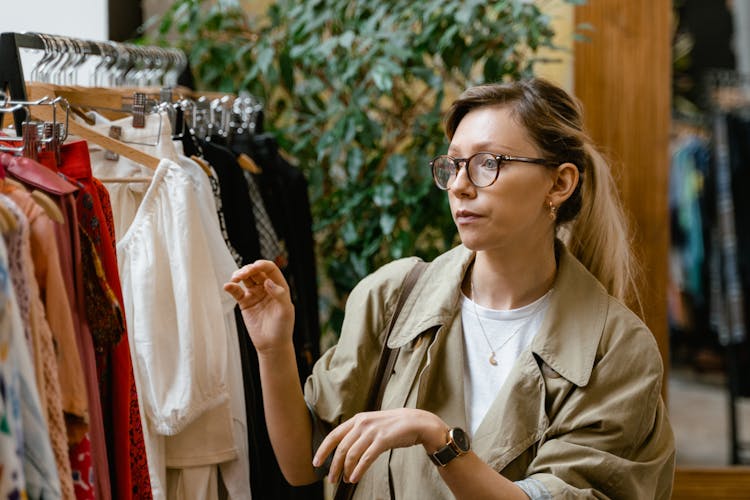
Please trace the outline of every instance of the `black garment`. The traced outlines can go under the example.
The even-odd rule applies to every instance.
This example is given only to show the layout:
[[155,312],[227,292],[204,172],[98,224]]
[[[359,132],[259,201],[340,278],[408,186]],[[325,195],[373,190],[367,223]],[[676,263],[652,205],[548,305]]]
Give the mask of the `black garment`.
[[[744,315],[746,332],[750,332],[750,199],[747,195],[750,190],[750,115],[744,112],[729,113],[726,118],[731,172],[731,187],[734,212],[735,231],[737,243],[737,253],[738,267],[744,300]],[[737,395],[744,397],[750,397],[750,366],[747,362],[750,358],[750,334],[748,334],[742,343],[729,345],[728,349],[732,350],[737,361],[736,384]]]
[[[245,327],[238,309],[235,313],[237,323],[245,393],[245,400],[248,428],[248,443],[250,459],[250,480],[253,497],[265,499],[316,500],[323,498],[322,482],[302,487],[291,487],[283,477],[271,445],[265,420],[257,354]],[[243,171],[237,162],[235,154],[215,141],[201,141],[204,158],[212,165],[218,176],[227,231],[232,244],[242,257],[243,265],[261,258],[259,240],[246,179]],[[313,337],[315,349],[310,348],[317,360],[319,332],[314,335],[302,329],[301,325],[318,324],[317,307],[317,286],[315,279],[314,259],[297,263],[298,258],[289,248],[289,264],[283,271],[293,291],[292,296],[296,309],[294,341],[300,376],[306,378],[310,371],[305,355],[301,354],[309,343],[309,339]],[[315,295],[314,323],[306,318],[311,312],[297,301],[300,287],[305,291],[304,296]],[[312,281],[299,281],[291,270],[301,266],[304,262],[312,262]],[[290,238],[276,224],[284,218],[273,214],[277,207],[272,208],[267,203],[266,208],[280,238]],[[265,177],[266,165],[262,165]]]
[[201,141],[201,147],[205,160],[213,167],[217,174],[221,192],[221,198],[228,235],[233,246],[243,258],[243,265],[251,263],[261,257],[258,237],[246,182],[242,170],[237,163],[234,154],[224,147],[210,141]]
[[203,153],[199,147],[197,138],[191,133],[189,128],[184,126],[184,113],[178,109],[176,121],[176,130],[181,131],[181,135],[180,140],[182,144],[184,154],[189,157],[194,155],[203,157]]
[[283,273],[289,283],[297,317],[294,334],[301,380],[305,380],[312,370],[312,365],[319,355],[320,326],[318,312],[317,278],[311,215],[307,181],[302,172],[283,158],[279,153],[276,141],[270,134],[257,134],[243,139],[235,139],[232,148],[234,152],[248,154],[262,168],[262,174],[256,177],[267,210],[277,234],[287,248],[289,261]]

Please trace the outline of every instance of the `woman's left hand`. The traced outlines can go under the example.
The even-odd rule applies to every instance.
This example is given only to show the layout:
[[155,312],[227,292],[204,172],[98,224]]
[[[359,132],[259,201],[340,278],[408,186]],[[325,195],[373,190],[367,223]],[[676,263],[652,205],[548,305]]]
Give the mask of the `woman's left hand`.
[[335,450],[328,478],[334,483],[343,472],[344,481],[356,483],[382,452],[390,449],[406,447],[422,444],[428,451],[434,451],[445,444],[449,427],[437,416],[424,410],[405,408],[359,413],[330,432],[318,449],[313,460],[313,465],[319,467],[328,455]]

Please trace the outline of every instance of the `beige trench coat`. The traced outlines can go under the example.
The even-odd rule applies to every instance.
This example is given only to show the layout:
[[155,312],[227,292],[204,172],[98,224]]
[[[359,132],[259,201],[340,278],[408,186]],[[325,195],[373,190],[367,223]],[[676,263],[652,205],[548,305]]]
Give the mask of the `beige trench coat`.
[[[577,259],[560,245],[559,268],[546,317],[531,346],[522,353],[471,441],[474,452],[494,469],[513,481],[528,479],[540,490],[537,498],[562,498],[667,499],[671,493],[674,465],[674,439],[660,393],[663,369],[655,338],[638,317],[611,296]],[[430,263],[406,302],[388,344],[401,350],[385,393],[382,408],[416,407],[436,413],[449,425],[467,429],[464,394],[460,284],[475,254],[460,245]],[[305,399],[320,422],[334,426],[362,410],[377,364],[387,322],[394,309],[399,287],[415,260],[411,258],[392,262],[363,280],[350,295],[340,341],[319,360],[305,386]],[[389,472],[397,499],[432,499],[453,497],[421,445],[384,452],[362,478],[355,494],[356,499],[389,499]]]

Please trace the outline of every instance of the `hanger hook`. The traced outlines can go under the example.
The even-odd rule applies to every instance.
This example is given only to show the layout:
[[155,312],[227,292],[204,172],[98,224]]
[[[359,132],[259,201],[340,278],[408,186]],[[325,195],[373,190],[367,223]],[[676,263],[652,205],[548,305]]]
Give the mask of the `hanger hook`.
[[51,36],[40,34],[43,40],[43,44],[45,45],[45,54],[39,64],[36,75],[37,81],[45,82],[49,82],[50,69],[54,62],[58,56],[57,42]]
[[32,69],[28,78],[32,81],[40,81],[40,72],[42,69],[53,56],[51,50],[50,43],[46,35],[41,33],[37,33],[42,42],[43,48],[43,52],[42,56],[36,63]]

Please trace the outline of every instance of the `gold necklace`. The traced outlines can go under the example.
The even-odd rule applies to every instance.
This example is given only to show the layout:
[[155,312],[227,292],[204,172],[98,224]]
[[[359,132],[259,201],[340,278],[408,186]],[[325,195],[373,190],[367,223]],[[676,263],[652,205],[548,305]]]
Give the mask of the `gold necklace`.
[[472,295],[471,300],[476,318],[484,337],[491,352],[489,359],[489,363],[494,366],[498,366],[498,363],[495,356],[497,351],[501,349],[525,326],[530,322],[536,312],[540,309],[541,305],[544,301],[542,300],[529,315],[529,319],[525,321],[514,330],[512,334],[507,337],[499,346],[493,349],[490,341],[487,335],[480,317],[476,306],[477,298],[473,283],[473,275],[470,280],[470,286]]

